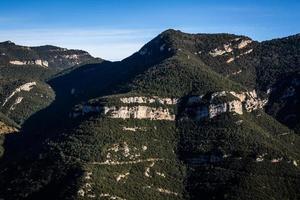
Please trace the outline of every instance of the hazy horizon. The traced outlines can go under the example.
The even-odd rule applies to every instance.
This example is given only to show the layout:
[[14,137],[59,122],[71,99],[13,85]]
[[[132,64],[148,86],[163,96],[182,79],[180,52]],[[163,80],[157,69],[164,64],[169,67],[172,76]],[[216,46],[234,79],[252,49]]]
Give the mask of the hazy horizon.
[[72,49],[81,49],[89,52],[94,56],[110,60],[120,60],[139,50],[144,44],[161,32],[169,28],[178,29],[184,32],[195,33],[229,33],[245,35],[259,41],[292,35],[300,32],[300,1],[291,1],[267,0],[258,2],[246,1],[242,2],[235,0],[229,2],[224,0],[218,1],[197,1],[193,0],[165,2],[159,1],[144,2],[138,1],[97,1],[93,0],[83,1],[76,0],[72,1],[67,0],[63,1],[54,0],[50,2],[29,0],[25,1],[17,0],[13,1],[3,0],[0,6],[0,41],[10,40],[21,45],[36,46],[49,44]]

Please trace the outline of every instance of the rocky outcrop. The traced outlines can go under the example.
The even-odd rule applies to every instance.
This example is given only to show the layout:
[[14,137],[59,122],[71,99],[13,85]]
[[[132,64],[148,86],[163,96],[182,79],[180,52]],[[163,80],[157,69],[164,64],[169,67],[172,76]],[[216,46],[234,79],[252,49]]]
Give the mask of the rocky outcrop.
[[236,113],[242,115],[243,113],[242,107],[242,103],[239,101],[234,100],[234,101],[227,102],[219,104],[212,104],[208,106],[209,110],[208,108],[209,114],[209,118],[212,118],[217,116],[223,113],[229,112]]
[[169,120],[174,121],[175,119],[175,115],[170,113],[170,110],[167,108],[163,108],[159,107],[155,108],[156,107],[140,106],[129,107],[125,106],[127,107],[118,107],[120,108],[114,107],[105,107],[105,114],[109,114],[107,115],[112,118],[131,119],[129,118],[137,119],[141,119],[160,120]]
[[4,123],[0,121],[0,135],[3,134],[7,134],[11,133],[18,132],[18,129],[15,128],[7,125]]
[[120,106],[122,107],[113,106],[109,107],[105,106],[91,106],[87,105],[82,107],[82,109],[80,109],[74,112],[70,115],[72,117],[76,117],[85,115],[90,113],[94,113],[103,114],[111,118],[130,119],[140,119],[161,120],[171,120],[171,121],[175,120],[175,115],[171,113],[169,109],[167,108],[158,107],[140,106],[132,106],[134,107],[126,106]]
[[246,47],[248,44],[252,43],[252,40],[247,39],[245,40],[241,40],[237,47],[238,49],[242,49]]
[[[205,95],[199,96],[193,96],[188,99],[187,104],[187,108],[184,110],[196,120],[199,120],[205,118],[213,118],[223,113],[232,113],[242,115],[244,110],[247,112],[251,112],[255,110],[263,108],[267,102],[267,100],[261,100],[257,95],[255,90],[251,91],[238,93],[233,91],[228,91],[216,92],[210,95],[210,98],[208,102],[203,99]],[[215,103],[214,100],[219,97],[230,97],[231,100],[226,101],[219,103]]]
[[21,103],[24,97],[17,97],[17,98],[14,103],[10,108],[9,110],[15,110],[16,106],[17,105]]
[[234,57],[230,58],[225,62],[230,63],[239,58],[248,54],[252,53],[253,51],[253,49],[249,49],[251,50],[247,50],[247,51],[240,54]]
[[[176,106],[180,100],[173,98],[147,97],[141,96],[136,96],[134,97],[122,97],[119,99],[122,103],[127,105],[116,106],[92,105],[84,105],[77,109],[69,116],[73,117],[82,116],[91,113],[95,113],[102,114],[111,118],[132,119],[166,120],[174,121],[176,117],[171,106]],[[254,91],[237,93],[232,91],[224,91],[212,93],[208,101],[203,99],[205,95],[197,96],[192,96],[188,98],[185,111],[188,113],[192,113],[193,118],[197,120],[204,118],[213,118],[223,113],[229,112],[241,115],[243,114],[243,109],[249,112],[262,108],[266,104],[266,100],[262,100],[258,98],[256,92]],[[216,99],[220,98],[222,97],[230,97],[230,100],[216,103]],[[147,105],[148,104],[153,104],[157,103],[167,106],[163,107],[158,105],[156,107]]]
[[48,67],[48,61],[43,60],[39,59],[35,60],[29,60],[23,61],[15,60],[9,61],[10,64],[17,65],[38,65],[44,67]]
[[[229,55],[232,55],[234,52],[239,51],[245,48],[250,44],[253,42],[253,41],[249,39],[236,38],[234,39],[229,41],[221,46],[214,49],[209,52],[209,55],[213,57]],[[241,53],[238,55],[230,58],[225,62],[230,63],[234,61],[234,60],[250,53],[254,50],[252,49],[248,50],[243,53]]]
[[91,56],[88,52],[80,50],[68,49],[47,45],[35,47],[30,47],[17,45],[13,43],[3,42],[2,44],[0,41],[0,64],[3,65],[23,66],[27,65],[29,66],[33,65],[51,69],[61,70],[78,65],[93,63],[101,63],[103,60],[99,58],[95,58]]
[[136,96],[134,97],[126,97],[120,98],[120,100],[122,103],[131,104],[135,103],[138,104],[150,104],[157,103],[167,105],[176,105],[178,101],[178,99],[176,98],[161,98],[156,96],[152,97]]
[[[85,115],[89,113],[94,113],[103,114],[111,118],[130,119],[139,119],[162,120],[171,120],[171,121],[175,120],[175,114],[171,114],[173,109],[169,107],[178,103],[178,99],[174,98],[163,98],[155,96],[154,97],[136,96],[132,97],[120,97],[119,99],[122,104],[118,106],[111,105],[113,106],[104,105],[100,103],[96,103],[85,105],[75,108],[75,112],[71,113],[70,116],[73,117],[81,116]],[[161,104],[162,106],[156,105],[151,106],[148,104]]]
[[2,105],[2,107],[5,106],[6,103],[16,94],[22,91],[26,91],[28,92],[34,87],[32,86],[36,86],[37,83],[35,82],[30,82],[26,83],[20,86],[13,91],[5,100]]

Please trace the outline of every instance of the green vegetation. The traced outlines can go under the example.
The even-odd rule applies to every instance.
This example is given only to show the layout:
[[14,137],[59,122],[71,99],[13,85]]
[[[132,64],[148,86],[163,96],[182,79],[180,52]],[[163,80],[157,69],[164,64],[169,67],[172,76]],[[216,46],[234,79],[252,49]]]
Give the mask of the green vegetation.
[[[261,109],[241,115],[234,113],[223,113],[211,119],[205,118],[199,121],[185,113],[186,99],[192,95],[205,95],[202,104],[209,104],[207,100],[213,92],[228,91],[238,92],[257,89],[259,95],[266,97],[265,90],[279,81],[279,77],[290,72],[297,72],[299,64],[296,58],[299,48],[297,36],[286,39],[260,43],[252,41],[244,50],[236,48],[231,52],[214,57],[209,53],[216,48],[224,48],[224,44],[236,45],[241,40],[247,40],[247,37],[227,34],[187,34],[172,30],[168,30],[152,40],[138,52],[120,62],[105,62],[72,68],[54,75],[38,68],[34,74],[22,77],[23,68],[16,68],[16,78],[11,68],[3,67],[4,77],[1,81],[0,93],[1,101],[11,93],[20,84],[35,80],[39,83],[30,93],[22,92],[18,95],[25,97],[24,108],[9,114],[9,107],[2,108],[7,116],[21,123],[25,120],[21,134],[6,136],[4,145],[5,151],[0,164],[0,198],[9,199],[99,199],[103,198],[144,199],[299,199],[299,184],[300,138],[295,132],[277,121]],[[73,118],[68,115],[75,109],[81,109],[83,105],[102,106],[132,106],[149,104],[126,104],[120,101],[120,97],[131,97],[133,96],[180,98],[180,103],[175,106],[152,103],[153,107],[175,108],[176,121],[162,121],[134,119],[113,119],[99,113]],[[270,114],[276,115],[291,102],[298,100],[298,96],[285,100],[275,95],[272,91],[270,101]],[[224,97],[216,97],[212,103],[217,104],[238,99],[230,95]],[[39,49],[47,57],[47,51],[57,47],[46,46]],[[227,64],[227,60],[234,56],[236,60]],[[48,96],[47,100],[37,97],[41,94]],[[240,55],[252,49],[252,53]],[[28,69],[35,71],[34,65]],[[291,86],[287,84],[283,88]]]
[[[226,198],[233,199],[264,199],[264,195],[275,199],[279,197],[290,199],[296,198],[299,193],[297,185],[299,183],[298,168],[292,164],[292,160],[299,160],[300,156],[299,145],[299,137],[294,134],[285,127],[281,125],[273,119],[262,112],[257,113],[247,114],[242,116],[222,115],[212,120],[198,122],[190,121],[183,121],[178,123],[178,127],[181,133],[181,141],[179,147],[182,159],[185,160],[189,168],[187,175],[188,183],[187,187],[192,199],[197,199],[200,195],[208,199],[222,199]],[[271,162],[275,159],[279,159],[279,163]],[[258,161],[257,158],[264,158]]]

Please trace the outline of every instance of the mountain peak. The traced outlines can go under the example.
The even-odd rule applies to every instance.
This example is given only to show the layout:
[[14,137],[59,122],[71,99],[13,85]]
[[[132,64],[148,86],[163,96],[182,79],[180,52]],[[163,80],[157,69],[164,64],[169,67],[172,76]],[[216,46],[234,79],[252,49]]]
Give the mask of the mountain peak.
[[[6,44],[15,45],[15,43],[9,40],[2,42],[2,44]],[[1,44],[1,43],[0,42],[0,44]]]
[[168,35],[179,34],[183,34],[183,32],[179,30],[172,29],[168,29],[164,31],[160,34],[161,36]]

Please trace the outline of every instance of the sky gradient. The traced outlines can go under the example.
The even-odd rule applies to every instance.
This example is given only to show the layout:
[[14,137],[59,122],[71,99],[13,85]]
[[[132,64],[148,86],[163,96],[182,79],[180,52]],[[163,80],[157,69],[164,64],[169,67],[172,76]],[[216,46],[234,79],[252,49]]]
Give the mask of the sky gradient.
[[300,0],[294,0],[180,0],[159,0],[144,1],[140,0],[0,0],[0,41],[10,40],[18,44],[33,46],[48,44],[69,48],[82,49],[88,51],[94,56],[110,60],[120,60],[130,55],[141,48],[145,43],[166,29],[171,28],[193,33],[216,33],[221,32],[247,35],[256,40],[261,41],[300,33]]

